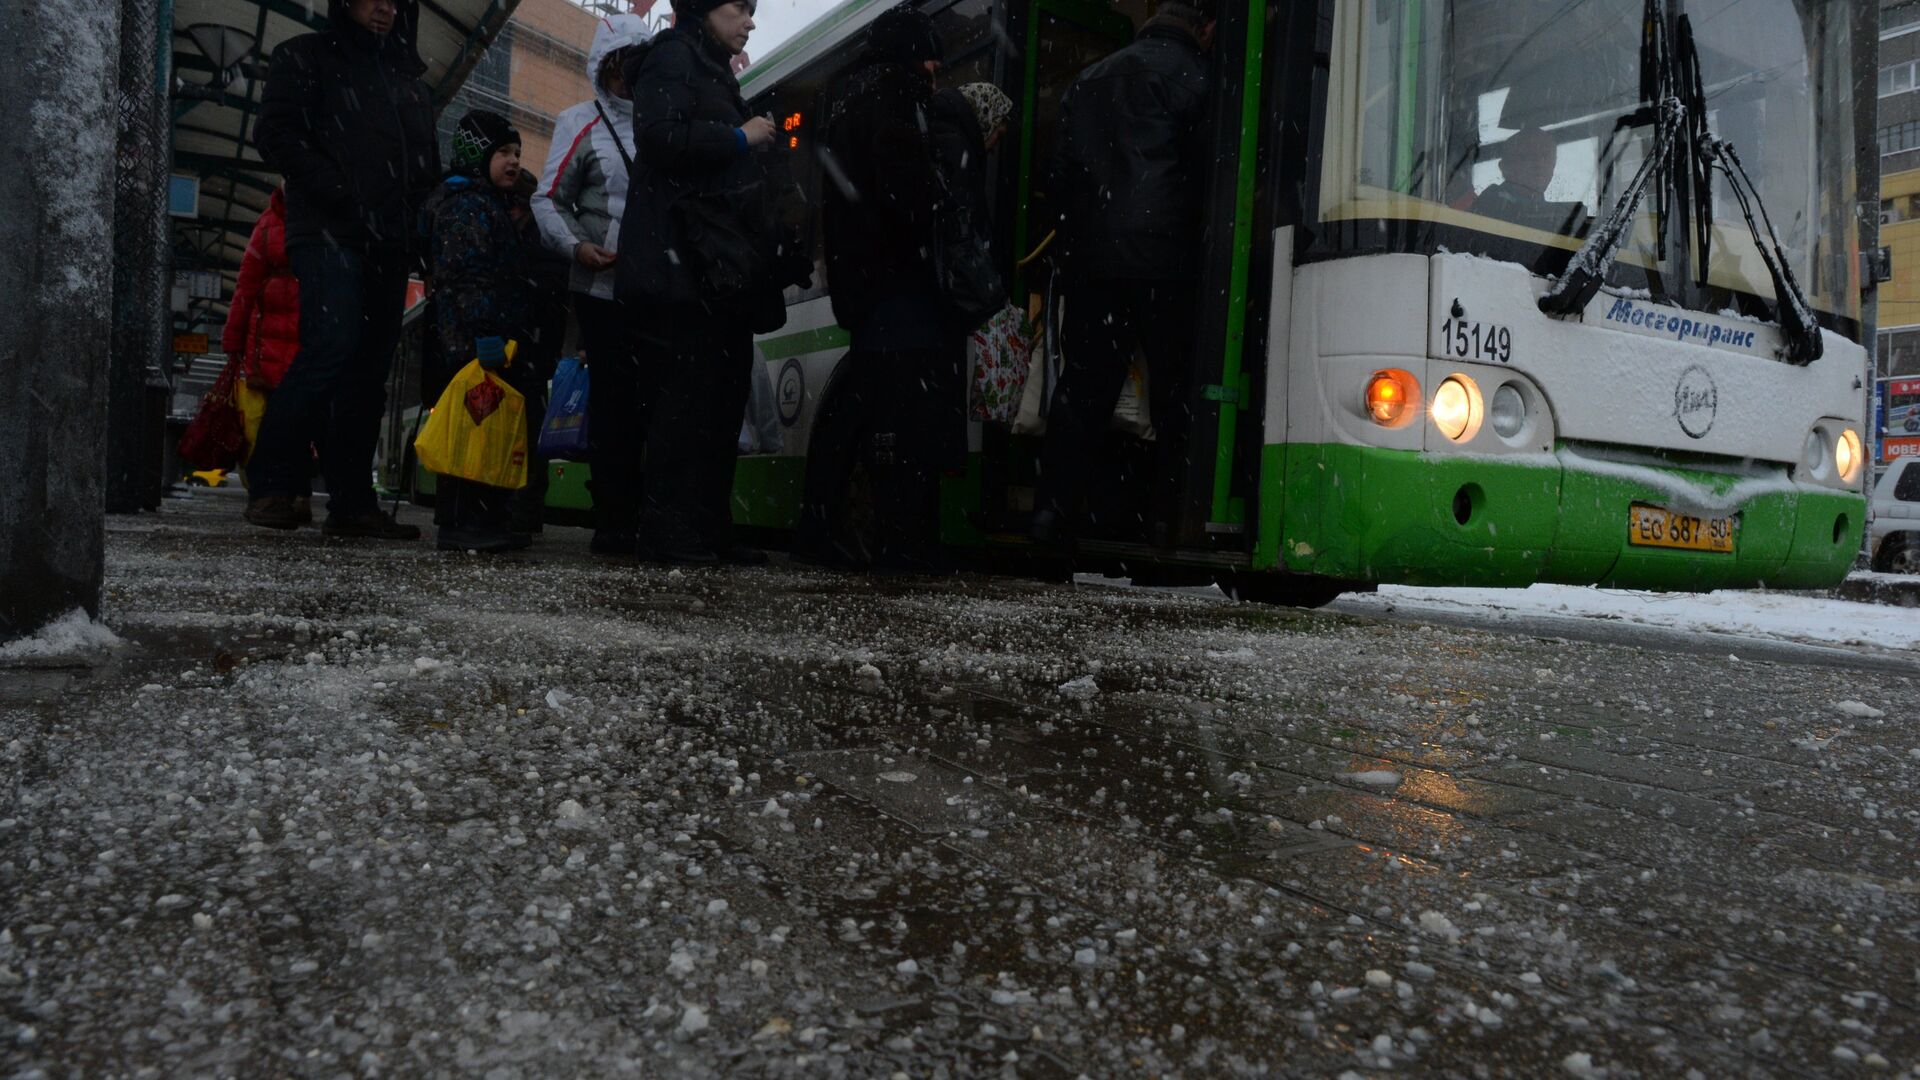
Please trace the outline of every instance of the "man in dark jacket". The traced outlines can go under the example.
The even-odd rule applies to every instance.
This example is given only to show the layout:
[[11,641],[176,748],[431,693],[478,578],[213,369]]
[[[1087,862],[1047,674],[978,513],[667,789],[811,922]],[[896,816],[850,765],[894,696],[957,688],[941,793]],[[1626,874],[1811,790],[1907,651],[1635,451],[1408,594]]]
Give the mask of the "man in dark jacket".
[[247,519],[257,525],[286,529],[298,525],[292,502],[308,464],[308,446],[317,441],[326,448],[322,463],[330,504],[325,530],[331,536],[415,539],[420,531],[381,514],[371,483],[372,461],[384,404],[385,383],[399,334],[408,277],[416,252],[417,211],[439,172],[432,102],[414,45],[418,0],[330,0],[328,30],[290,39],[273,53],[254,138],[263,159],[286,178],[288,252],[301,294],[301,348],[266,411],[250,472],[253,484]]
[[[945,568],[938,546],[938,486],[941,472],[962,466],[965,449],[965,334],[942,297],[933,260],[948,195],[932,154],[930,111],[943,46],[929,16],[916,9],[898,6],[874,21],[856,66],[830,93],[823,139],[830,166],[823,217],[826,258],[834,315],[853,337],[848,359],[852,413],[867,439],[879,534],[876,562],[890,568],[925,571]],[[819,487],[806,507],[807,535],[822,543],[832,510]]]
[[1156,449],[1156,475],[1150,508],[1152,540],[1162,545],[1172,542],[1190,424],[1188,390],[1195,298],[1192,285],[1201,252],[1205,182],[1206,53],[1211,49],[1215,18],[1199,6],[1212,0],[1167,0],[1129,45],[1081,72],[1061,100],[1050,196],[1059,208],[1064,310],[1062,337],[1065,367],[1049,413],[1032,529],[1035,540],[1052,544],[1085,493],[1087,478],[1137,347],[1145,352]]
[[730,66],[753,29],[754,0],[675,0],[675,27],[658,34],[629,80],[638,146],[632,187],[624,208],[616,266],[616,291],[632,316],[641,364],[656,373],[654,412],[649,425],[639,544],[642,554],[664,562],[752,564],[765,561],[765,554],[733,541],[731,503],[738,435],[750,391],[753,333],[776,329],[786,321],[781,291],[805,256],[775,220],[771,173],[775,127],[767,117],[750,116]]

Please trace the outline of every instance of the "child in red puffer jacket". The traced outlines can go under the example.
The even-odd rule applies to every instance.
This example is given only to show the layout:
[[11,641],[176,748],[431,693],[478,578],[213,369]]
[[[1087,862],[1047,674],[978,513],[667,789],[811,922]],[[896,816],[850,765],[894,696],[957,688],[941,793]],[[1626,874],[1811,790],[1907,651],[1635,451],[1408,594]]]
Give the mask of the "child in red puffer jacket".
[[[240,357],[243,384],[235,392],[244,416],[249,458],[264,413],[266,395],[278,386],[299,349],[299,286],[287,257],[284,188],[273,191],[268,207],[257,220],[240,269],[222,339],[223,351],[230,357]],[[311,521],[310,494],[295,500],[295,513]]]

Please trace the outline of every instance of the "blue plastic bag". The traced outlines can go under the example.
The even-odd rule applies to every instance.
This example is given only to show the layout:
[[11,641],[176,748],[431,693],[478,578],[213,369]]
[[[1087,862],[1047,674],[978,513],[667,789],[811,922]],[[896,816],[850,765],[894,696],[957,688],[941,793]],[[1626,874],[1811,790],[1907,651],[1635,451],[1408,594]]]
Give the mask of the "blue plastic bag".
[[580,461],[586,460],[589,450],[588,425],[589,370],[575,358],[563,358],[558,362],[551,386],[547,411],[543,421],[538,442],[538,452],[541,457]]

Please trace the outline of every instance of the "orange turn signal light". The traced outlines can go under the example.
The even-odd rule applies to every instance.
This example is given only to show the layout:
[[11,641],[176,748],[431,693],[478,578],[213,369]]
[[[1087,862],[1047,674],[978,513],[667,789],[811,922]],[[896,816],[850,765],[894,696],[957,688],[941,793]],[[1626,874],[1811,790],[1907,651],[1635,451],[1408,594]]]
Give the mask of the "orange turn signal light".
[[1365,393],[1365,406],[1370,417],[1377,423],[1390,426],[1398,423],[1406,416],[1411,404],[1418,399],[1418,387],[1410,373],[1396,369],[1377,371],[1368,382]]

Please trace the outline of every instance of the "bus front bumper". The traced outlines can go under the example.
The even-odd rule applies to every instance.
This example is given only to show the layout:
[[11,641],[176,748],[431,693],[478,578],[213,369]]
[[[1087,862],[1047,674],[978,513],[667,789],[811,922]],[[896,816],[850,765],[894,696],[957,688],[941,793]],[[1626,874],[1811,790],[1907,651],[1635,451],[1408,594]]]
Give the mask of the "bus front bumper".
[[[1762,587],[1810,588],[1831,586],[1844,578],[1860,550],[1867,502],[1862,494],[1792,481],[1783,469],[1772,475],[1739,477],[1678,466],[1631,465],[1586,457],[1562,445],[1555,453],[1507,457],[1448,455],[1334,444],[1266,446],[1261,537],[1255,566],[1375,582],[1438,585],[1521,586],[1541,582],[1677,591]],[[1732,551],[1691,550],[1653,545],[1644,530],[1630,541],[1637,505],[1703,521],[1729,519]]]

